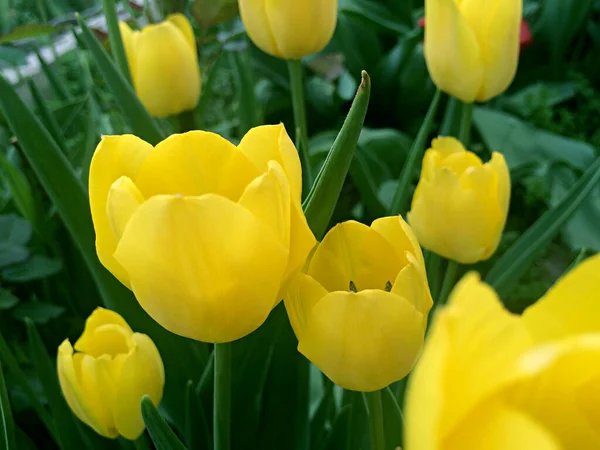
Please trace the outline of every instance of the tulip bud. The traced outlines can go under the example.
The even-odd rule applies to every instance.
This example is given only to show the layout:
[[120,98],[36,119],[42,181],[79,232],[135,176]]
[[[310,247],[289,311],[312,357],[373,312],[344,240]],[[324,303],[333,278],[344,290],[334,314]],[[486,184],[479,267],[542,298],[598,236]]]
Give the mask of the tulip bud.
[[141,306],[160,324],[173,333],[201,341],[218,343],[236,340],[252,332],[264,322],[271,310],[282,298],[280,292],[290,277],[304,262],[315,241],[301,208],[301,168],[297,151],[282,125],[257,127],[249,131],[237,147],[214,133],[196,131],[171,136],[155,147],[134,136],[107,136],[102,139],[93,157],[90,169],[90,201],[99,259],[119,280],[132,289]]
[[274,2],[270,0],[239,0],[240,13],[248,34],[252,40],[261,50],[275,57],[286,59],[299,59],[305,56],[319,52],[328,44],[332,37],[336,26],[338,0],[299,0]]
[[134,31],[124,22],[120,22],[120,29],[136,93],[142,103],[152,116],[161,118],[194,109],[198,103],[201,86],[201,82],[195,38],[191,25],[183,14],[173,14],[162,23],[146,26],[142,31]]
[[67,338],[59,347],[57,363],[59,379],[62,390],[68,404],[77,417],[101,435],[108,438],[124,437],[131,440],[137,439],[145,427],[141,412],[141,401],[144,395],[148,395],[157,407],[162,397],[165,377],[163,364],[159,352],[151,339],[147,335],[133,332],[121,316],[112,311],[101,308],[97,308],[86,321],[84,332],[75,344],[75,352]]
[[510,198],[510,174],[502,154],[494,152],[490,161],[484,164],[474,153],[467,151],[459,141],[451,137],[433,139],[432,147],[425,153],[421,176],[413,198],[411,210],[408,214],[408,220],[423,247],[449,259],[468,264],[487,259],[494,253],[498,246],[507,217]]
[[439,88],[465,102],[486,101],[504,92],[512,82],[517,69],[520,44],[520,31],[522,16],[522,0],[493,0],[486,2],[475,0],[425,0],[425,12],[427,24],[425,31],[425,53],[428,69],[433,80]]
[[422,347],[428,313],[432,304],[421,249],[411,229],[400,216],[379,218],[370,227],[353,221],[342,223],[330,230],[314,252],[305,272],[297,275],[290,285],[284,298],[286,309],[299,342],[298,350],[317,366],[334,382],[345,389],[368,392],[378,390],[406,376],[411,369]]

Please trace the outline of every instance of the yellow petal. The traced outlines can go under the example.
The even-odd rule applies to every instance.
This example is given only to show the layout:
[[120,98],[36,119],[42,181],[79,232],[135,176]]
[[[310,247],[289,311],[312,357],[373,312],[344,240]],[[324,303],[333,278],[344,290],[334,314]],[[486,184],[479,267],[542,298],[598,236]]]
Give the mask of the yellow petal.
[[254,214],[268,228],[271,229],[275,236],[284,247],[288,248],[290,244],[290,204],[291,198],[289,184],[285,173],[280,164],[275,161],[270,161],[268,167],[268,171],[261,176],[255,179],[249,184],[239,200],[239,204],[243,206]]
[[450,136],[440,136],[433,139],[431,144],[431,148],[435,150],[444,158],[456,153],[463,153],[467,151],[460,141],[454,137]]
[[299,201],[301,200],[302,182],[301,167],[297,150],[288,135],[283,124],[277,125],[268,125],[256,127],[250,130],[243,138],[237,149],[244,154],[256,167],[261,173],[267,171],[268,162],[272,160],[276,161],[281,164],[289,178],[293,199]]
[[528,329],[537,341],[547,341],[590,332],[600,333],[600,304],[599,300],[600,284],[600,255],[596,255],[584,261],[566,275],[551,288],[544,297],[524,312],[523,317]]
[[308,0],[300,2],[293,2],[277,0],[267,0],[265,4],[266,16],[279,53],[274,55],[288,59],[299,59],[305,56],[320,52],[331,40],[337,23],[337,0]]
[[316,303],[308,317],[306,328],[300,339],[298,349],[333,381],[345,389],[361,391],[372,391],[380,389],[406,376],[411,369],[422,347],[424,334],[422,314],[416,310],[412,304],[397,295],[381,290],[365,290],[358,293],[332,292]]
[[328,291],[348,291],[351,280],[358,290],[371,289],[384,289],[388,282],[392,282],[406,263],[405,255],[400,256],[394,251],[394,247],[375,230],[363,224],[353,221],[349,221],[337,225],[329,231],[314,253],[309,268],[308,274],[314,278]]
[[150,338],[146,334],[134,333],[133,338],[135,346],[131,353],[125,358],[116,388],[117,400],[114,411],[114,419],[116,427],[121,435],[130,440],[134,440],[143,432],[145,425],[141,413],[141,401],[144,395],[148,395],[156,407],[159,405],[162,397],[165,377],[163,364],[159,352]]
[[126,177],[121,177],[111,185],[107,200],[107,215],[111,229],[117,241],[120,239],[128,222],[144,200],[143,196],[130,178]]
[[299,341],[303,338],[306,327],[307,320],[313,308],[321,299],[325,297],[328,293],[318,282],[311,277],[302,273],[298,273],[290,282],[284,296],[285,307],[291,324]]
[[301,205],[299,201],[293,201],[291,206],[290,235],[290,253],[284,283],[297,271],[303,267],[307,259],[309,254],[316,244],[316,240],[307,222]]
[[189,37],[172,21],[168,21],[155,25],[150,25],[143,29],[137,38],[135,48],[135,71],[132,75],[136,92],[141,101],[152,116],[157,117],[164,117],[177,114],[195,108],[199,99],[201,84],[197,53],[189,43]]
[[91,162],[90,170],[89,185],[90,206],[96,235],[96,248],[99,259],[104,266],[125,285],[129,285],[127,273],[113,257],[117,242],[111,229],[106,212],[106,206],[109,190],[114,181],[124,176],[134,179],[147,155],[152,151],[153,147],[144,141],[132,135],[124,135],[122,136],[107,136],[103,137],[95,152]]
[[496,173],[498,182],[498,194],[500,206],[505,215],[508,214],[511,190],[511,184],[510,173],[504,157],[501,153],[493,152],[491,160],[486,164]]
[[477,100],[483,102],[500,94],[506,90],[513,80],[517,69],[520,47],[520,28],[522,17],[522,0],[462,0],[460,4],[460,10],[479,43],[484,69],[483,83],[477,95]]
[[121,354],[127,354],[133,344],[131,340],[133,335],[129,329],[113,324],[106,324],[98,327],[92,331],[85,334],[76,342],[75,349],[96,358],[105,355],[115,357]]
[[281,53],[278,48],[270,26],[266,11],[265,0],[240,0],[239,3],[240,14],[248,34],[256,45],[263,51],[271,55],[281,57]]
[[394,248],[399,258],[406,259],[405,253],[410,252],[417,260],[419,264],[424,266],[424,261],[422,251],[414,232],[400,215],[391,217],[384,217],[376,220],[371,224],[371,228],[376,231],[386,239]]
[[73,348],[67,338],[59,347],[57,362],[58,374],[62,392],[70,408],[79,419],[100,434],[107,437],[114,438],[119,434],[113,430],[109,431],[98,415],[94,404],[90,402],[90,399],[85,397],[82,387],[79,382],[73,359]]
[[197,52],[196,41],[192,26],[186,16],[180,13],[176,13],[168,16],[167,20],[178,28],[183,34],[186,40],[192,49],[195,55]]
[[131,276],[133,290],[142,307],[161,325],[176,334],[207,342],[224,342],[238,339],[253,331],[264,322],[275,302],[287,262],[288,251],[272,235],[263,223],[245,208],[223,197],[208,193],[199,197],[159,196],[151,198],[141,206],[128,225],[115,255]]
[[129,66],[132,77],[135,72],[136,67],[135,62],[135,47],[137,39],[139,32],[132,30],[126,22],[119,22],[119,27]]
[[427,24],[425,28],[425,54],[428,70],[435,84],[442,90],[456,97],[464,102],[473,102],[480,91],[484,75],[484,66],[481,55],[481,49],[474,33],[461,15],[455,0],[425,0],[425,12]]
[[600,416],[596,414],[598,406],[595,402],[600,396],[600,333],[581,335],[554,342],[534,348],[520,357],[515,377],[520,378],[509,390],[511,403],[516,407],[526,412],[554,433],[562,444],[561,448],[588,450],[600,448]]
[[408,300],[423,316],[425,326],[428,314],[433,304],[428,285],[426,275],[418,265],[418,262],[409,254],[409,262],[399,273],[393,283],[391,292]]
[[155,149],[145,162],[135,182],[137,186],[146,198],[161,194],[196,196],[208,193],[217,193],[237,202],[249,182],[261,174],[236,147],[224,138],[214,133],[199,131],[193,131],[188,133],[172,135],[157,145]]

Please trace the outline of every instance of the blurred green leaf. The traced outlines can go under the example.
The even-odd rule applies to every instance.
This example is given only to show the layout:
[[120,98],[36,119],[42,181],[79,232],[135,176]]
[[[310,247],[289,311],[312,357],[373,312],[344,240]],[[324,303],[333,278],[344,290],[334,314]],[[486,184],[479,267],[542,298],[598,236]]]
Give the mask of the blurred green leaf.
[[343,394],[342,409],[349,409],[348,428],[346,429],[348,450],[364,450],[370,448],[370,437],[368,411],[366,403],[363,394],[359,392],[345,390]]
[[64,79],[56,72],[54,68],[50,66],[42,56],[41,52],[39,50],[35,50],[36,55],[41,65],[42,70],[46,76],[52,88],[58,99],[63,101],[67,101],[71,99],[71,95],[66,86],[67,85]]
[[504,107],[519,114],[522,118],[528,118],[539,109],[544,108],[552,107],[571,99],[576,95],[577,90],[573,82],[554,83],[539,82],[528,86],[512,95],[504,98]]
[[196,391],[193,380],[189,380],[186,387],[186,395],[184,403],[185,415],[185,439],[187,447],[191,450],[212,450],[212,435],[206,415],[200,394]]
[[329,153],[325,162],[314,183],[312,188],[303,204],[308,223],[317,239],[321,239],[324,235],[330,221],[351,163],[364,121],[369,103],[371,83],[368,74],[363,71],[361,84],[349,113],[340,132]]
[[348,434],[347,432],[350,425],[351,413],[352,413],[351,408],[347,406],[348,407],[343,407],[334,422],[332,428],[325,445],[324,450],[348,450]]
[[13,307],[19,303],[19,298],[14,295],[7,289],[0,288],[0,310],[4,310],[9,309]]
[[69,408],[62,394],[57,374],[57,370],[55,360],[51,359],[42,340],[35,326],[33,318],[25,318],[26,323],[31,357],[37,374],[43,387],[44,392],[48,401],[49,407],[56,425],[56,429],[60,440],[59,443],[61,450],[81,450],[89,447],[89,445],[85,445],[81,435],[80,436],[75,417]]
[[383,31],[393,34],[402,35],[406,33],[410,30],[406,25],[402,24],[402,20],[398,17],[388,8],[380,2],[371,0],[340,0],[340,12],[361,21],[374,27],[379,31]]
[[134,134],[148,142],[155,145],[164,139],[164,133],[145,108],[137,97],[133,88],[118,70],[97,39],[80,16],[78,16],[77,20],[82,29],[81,38],[87,48],[91,53],[107,84],[113,93],[122,112],[128,121]]
[[56,117],[50,110],[48,106],[47,100],[44,99],[36,85],[31,78],[28,81],[28,85],[38,112],[40,113],[40,118],[48,130],[59,147],[66,153],[65,144],[65,137],[57,122]]
[[32,257],[22,262],[14,264],[2,270],[1,274],[2,278],[6,281],[17,283],[24,283],[49,277],[58,273],[62,268],[61,261],[41,255],[33,255]]
[[204,30],[208,30],[210,28],[233,18],[238,14],[238,4],[237,0],[194,0],[191,7],[191,11],[199,27]]
[[181,442],[173,431],[161,416],[148,396],[144,396],[141,402],[142,415],[148,431],[157,450],[186,450],[186,448]]
[[332,427],[332,422],[336,416],[336,408],[334,396],[334,385],[330,381],[325,388],[325,392],[317,409],[310,423],[310,433],[311,443],[310,448],[317,450],[323,448],[326,441],[326,438],[330,432]]
[[12,316],[19,320],[24,321],[28,318],[34,322],[41,325],[48,323],[48,322],[61,316],[65,311],[64,307],[50,303],[44,302],[35,302],[32,301],[20,303],[13,311]]
[[13,214],[7,215],[0,215],[0,268],[19,263],[27,259],[29,255],[26,245],[30,240],[32,231],[31,226],[27,221]]
[[8,396],[8,393],[3,373],[2,365],[0,362],[0,449],[5,450],[17,450],[15,438],[15,427]]
[[36,24],[30,23],[15,28],[8,33],[0,36],[0,44],[7,44],[19,40],[37,37],[57,32],[62,30],[62,27],[48,24]]
[[505,298],[510,289],[516,284],[543,249],[547,248],[548,245],[577,210],[587,197],[596,187],[600,179],[600,157],[586,170],[583,175],[567,192],[564,197],[534,223],[496,262],[485,278],[486,282],[494,287],[501,297]]
[[384,428],[386,448],[393,449],[401,447],[403,440],[404,421],[401,409],[390,387],[387,387],[382,390],[382,404],[384,423]]

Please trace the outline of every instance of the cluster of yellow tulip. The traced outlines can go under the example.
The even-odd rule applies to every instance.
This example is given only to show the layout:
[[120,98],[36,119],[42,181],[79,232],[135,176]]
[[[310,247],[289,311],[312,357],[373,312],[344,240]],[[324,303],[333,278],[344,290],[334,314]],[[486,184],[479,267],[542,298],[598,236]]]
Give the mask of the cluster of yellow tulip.
[[[504,228],[510,201],[510,175],[502,154],[496,152],[486,164],[453,137],[436,138],[423,158],[422,173],[407,216],[410,226],[399,216],[379,218],[369,226],[351,221],[335,225],[318,244],[301,209],[302,169],[298,153],[283,125],[252,128],[237,147],[216,134],[198,131],[175,135],[154,146],[132,135],[104,137],[96,149],[90,169],[89,188],[98,257],[105,267],[134,293],[141,306],[160,325],[178,335],[216,344],[237,340],[258,329],[282,298],[299,343],[298,350],[342,388],[366,392],[378,390],[407,376],[420,357],[432,301],[421,247],[465,265],[487,259],[496,251]],[[408,389],[406,449],[591,449],[600,447],[600,316],[598,308],[600,257],[582,264],[520,318],[505,311],[493,290],[470,273],[458,284],[447,307],[439,310]],[[59,348],[58,364],[61,384],[67,401],[78,417],[104,436],[136,438],[144,427],[138,406],[145,393],[158,405],[165,379],[160,356],[149,337],[133,332],[119,315],[99,308],[91,315],[74,349],[67,340]],[[440,89],[466,102],[487,100],[505,91],[517,71],[522,0],[426,0],[426,58],[431,76]],[[183,16],[175,15],[138,33],[123,23],[121,30],[137,95],[153,116],[162,117],[194,108],[201,90],[193,29]],[[324,49],[336,25],[337,1],[297,1],[239,0],[240,12],[250,37],[265,53],[292,60]],[[164,78],[177,78],[179,83],[164,83]]]

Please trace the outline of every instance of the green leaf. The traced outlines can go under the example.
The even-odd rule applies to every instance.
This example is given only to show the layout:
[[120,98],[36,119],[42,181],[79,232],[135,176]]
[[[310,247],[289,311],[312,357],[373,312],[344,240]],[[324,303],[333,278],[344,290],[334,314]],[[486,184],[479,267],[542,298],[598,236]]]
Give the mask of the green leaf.
[[7,184],[10,190],[14,204],[19,212],[34,226],[37,222],[37,217],[35,203],[32,193],[32,188],[27,179],[19,169],[12,165],[0,150],[0,173],[3,179]]
[[39,90],[33,80],[29,78],[28,84],[32,97],[43,122],[59,147],[65,152],[66,139],[62,131],[57,122],[56,117],[49,108],[46,100],[42,96]]
[[15,438],[15,427],[9,400],[1,363],[0,364],[0,450],[17,450]]
[[77,21],[81,28],[81,38],[87,48],[91,53],[110,90],[112,91],[123,114],[128,121],[134,134],[148,142],[155,145],[164,139],[164,134],[137,97],[133,88],[119,71],[99,42],[88,27],[83,19],[78,14]]
[[403,440],[404,421],[401,409],[394,395],[389,386],[382,390],[382,404],[384,423],[384,428],[386,448],[394,449],[402,446]]
[[332,420],[335,419],[336,408],[334,396],[334,387],[333,383],[327,383],[325,393],[311,421],[310,426],[311,449],[317,449],[322,448],[332,426]]
[[161,416],[148,396],[144,396],[141,402],[142,416],[153,442],[157,450],[186,450],[186,448],[181,442],[173,431]]
[[348,441],[348,429],[351,427],[350,422],[352,415],[352,411],[350,405],[342,408],[334,422],[326,443],[324,447],[325,450],[349,450]]
[[41,338],[32,320],[26,318],[26,322],[31,358],[36,372],[42,385],[53,418],[55,422],[61,450],[80,450],[88,447],[79,433],[75,417],[69,408],[62,394],[61,388],[59,383],[55,361],[51,359]]
[[347,450],[365,450],[370,448],[370,437],[368,411],[364,397],[361,392],[349,391],[344,391],[343,396],[342,409],[350,407],[349,425],[346,432],[348,445]]
[[62,266],[61,261],[56,259],[47,257],[42,255],[34,255],[25,261],[13,265],[2,270],[1,275],[4,280],[15,283],[25,283],[49,277],[56,274],[62,270]]
[[61,31],[62,27],[48,24],[32,24],[26,24],[15,28],[8,33],[0,36],[0,45],[11,43],[18,40],[32,38],[49,34],[56,32]]
[[600,178],[600,158],[598,158],[583,175],[568,191],[564,197],[533,224],[497,261],[485,278],[486,282],[494,287],[501,297],[505,297],[509,291],[517,282],[534,261],[539,252],[546,248],[567,221],[573,215],[589,194],[596,186]]
[[194,387],[193,381],[189,380],[186,387],[186,395],[184,404],[185,414],[185,439],[187,447],[191,450],[212,450],[211,432],[202,401],[201,397]]
[[408,27],[402,23],[400,18],[395,16],[394,12],[379,2],[370,0],[342,0],[340,3],[340,11],[349,16],[364,22],[374,27],[379,31],[387,32],[396,35],[403,35],[410,31]]
[[243,136],[252,128],[261,123],[260,112],[260,108],[256,98],[254,72],[251,58],[249,52],[245,51],[238,51],[230,52],[230,60],[233,67],[233,76],[237,86],[238,106],[238,113],[240,125],[239,128],[239,137]]
[[19,298],[14,295],[7,289],[0,288],[0,310],[4,310],[9,309],[13,307],[19,303]]
[[537,111],[544,108],[549,108],[571,99],[576,95],[577,91],[574,83],[570,82],[557,83],[539,82],[527,87],[506,98],[503,106],[519,114],[521,117],[528,118]]
[[25,245],[30,241],[32,231],[31,226],[27,221],[13,214],[0,216],[0,268],[19,263],[26,260],[29,256],[29,252]]
[[64,307],[50,303],[35,301],[28,302],[19,304],[13,311],[12,316],[19,320],[26,321],[28,317],[34,322],[41,325],[48,323],[48,322],[61,316],[65,311]]
[[303,205],[308,223],[318,240],[324,236],[332,216],[346,178],[363,125],[369,103],[371,83],[368,74],[362,71],[362,81],[352,106],[341,130],[328,155],[326,160],[313,185]]
[[102,9],[105,16],[111,52],[116,64],[124,78],[131,84],[133,83],[131,74],[119,26],[119,21],[117,16],[115,0],[102,0]]
[[67,101],[71,99],[71,95],[67,89],[65,81],[61,78],[51,66],[47,63],[38,50],[35,50],[36,55],[40,63],[42,70],[46,76],[58,99],[63,101]]

